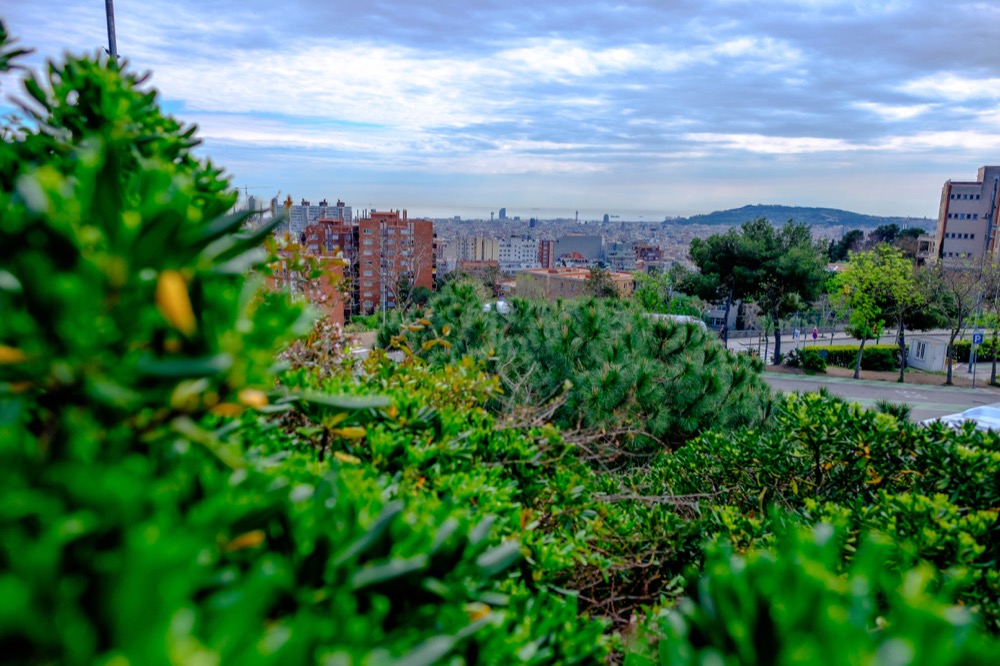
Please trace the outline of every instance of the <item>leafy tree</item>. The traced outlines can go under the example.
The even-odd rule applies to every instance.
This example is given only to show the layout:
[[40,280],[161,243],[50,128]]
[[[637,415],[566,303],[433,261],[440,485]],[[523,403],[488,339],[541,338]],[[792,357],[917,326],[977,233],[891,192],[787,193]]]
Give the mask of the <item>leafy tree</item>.
[[716,234],[704,239],[695,238],[690,242],[689,255],[700,273],[690,275],[684,284],[685,291],[710,301],[725,303],[723,319],[727,322],[733,301],[746,299],[753,293],[761,266],[760,245],[753,240],[761,224],[770,226],[764,218],[758,218],[721,234]]
[[636,284],[632,298],[644,310],[651,313],[666,312],[672,299],[674,288],[673,281],[667,273],[659,272],[639,273],[634,275]]
[[[860,378],[861,361],[866,340],[885,324],[891,322],[902,328],[906,313],[922,301],[914,286],[912,263],[904,257],[898,249],[884,243],[867,252],[853,253],[845,269],[834,277],[832,291],[834,297],[841,306],[851,308],[851,332],[861,340],[855,365],[854,379]],[[900,334],[900,382],[904,381],[905,357],[905,340]]]
[[611,271],[595,265],[590,268],[589,274],[586,279],[586,293],[597,298],[619,298],[621,294],[611,275]]
[[982,308],[986,315],[986,320],[991,330],[992,345],[991,374],[990,385],[996,385],[996,380],[998,349],[998,336],[1000,336],[1000,264],[994,262],[984,268]]
[[947,356],[947,385],[952,385],[952,367],[955,360],[955,341],[969,318],[974,313],[983,293],[983,267],[968,262],[946,266],[943,262],[938,264],[933,273],[933,284],[941,298],[932,303],[947,323],[949,330],[949,338]]
[[859,229],[854,229],[847,232],[836,242],[831,240],[828,251],[830,261],[836,263],[842,262],[848,259],[850,252],[859,250],[861,245],[864,241],[864,232]]
[[809,228],[804,224],[789,221],[779,229],[761,218],[743,226],[753,255],[758,257],[757,269],[751,277],[753,281],[749,289],[751,297],[774,323],[774,337],[775,341],[773,363],[777,365],[781,364],[781,321],[792,313],[803,310],[820,294],[825,276],[826,256],[820,245],[813,242]]

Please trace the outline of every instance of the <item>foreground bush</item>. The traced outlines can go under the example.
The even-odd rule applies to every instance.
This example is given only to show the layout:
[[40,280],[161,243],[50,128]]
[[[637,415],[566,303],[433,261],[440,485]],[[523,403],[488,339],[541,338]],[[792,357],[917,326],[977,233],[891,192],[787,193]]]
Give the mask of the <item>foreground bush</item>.
[[866,541],[845,573],[840,569],[841,547],[830,525],[819,525],[812,533],[792,531],[774,552],[755,552],[736,557],[724,548],[712,553],[705,575],[676,608],[662,613],[655,619],[653,640],[641,635],[627,661],[626,666],[718,664],[746,665],[761,664],[844,664],[922,664],[938,666],[994,663],[999,645],[976,634],[973,615],[927,588],[933,579],[928,568],[899,572],[893,564],[891,552],[881,540]]
[[[31,127],[5,126],[0,144],[0,462],[0,649],[7,663],[272,663],[596,663],[603,657],[599,624],[579,626],[575,601],[562,595],[524,593],[532,571],[510,568],[523,560],[518,540],[499,537],[488,514],[428,494],[396,492],[394,479],[363,467],[344,451],[321,463],[252,409],[278,413],[292,409],[320,423],[331,449],[391,415],[385,398],[344,399],[275,390],[276,359],[282,344],[306,329],[311,318],[281,297],[263,293],[253,273],[267,259],[259,246],[268,229],[244,233],[240,216],[225,215],[235,200],[219,171],[192,156],[193,131],[162,115],[140,81],[104,61],[71,58],[26,85],[36,104]],[[0,64],[13,56],[0,35]],[[287,357],[293,363],[312,356],[300,349]]]

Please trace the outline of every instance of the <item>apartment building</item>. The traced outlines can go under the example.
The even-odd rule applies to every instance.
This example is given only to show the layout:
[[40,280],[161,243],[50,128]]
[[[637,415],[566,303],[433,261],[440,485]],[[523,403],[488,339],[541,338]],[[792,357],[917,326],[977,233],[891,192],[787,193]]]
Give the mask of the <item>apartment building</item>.
[[538,260],[540,268],[552,268],[554,264],[555,253],[555,240],[547,239],[549,240],[543,239],[538,241]]
[[433,290],[435,262],[433,223],[425,219],[408,219],[407,211],[367,212],[357,220],[357,257],[355,296],[360,313],[369,314],[381,305],[389,309],[397,307],[401,298],[400,287],[405,280],[412,287],[422,286]]
[[311,254],[336,256],[342,259],[350,287],[347,297],[347,311],[351,314],[369,314],[382,307],[395,308],[400,300],[400,285],[407,281],[411,287],[420,286],[433,289],[436,264],[433,224],[430,220],[409,219],[404,210],[384,212],[367,211],[354,221],[338,219],[321,219],[307,226],[303,234],[305,250]]
[[513,273],[519,270],[540,267],[539,256],[539,246],[538,241],[530,236],[522,235],[499,240],[498,248],[498,257],[499,269],[505,273]]
[[998,253],[996,234],[1000,204],[1000,166],[984,166],[979,169],[976,181],[947,181],[943,186],[939,210],[939,216],[935,240],[938,257],[947,263],[984,257],[996,257]]
[[298,239],[308,226],[315,224],[321,219],[336,220],[349,224],[352,220],[352,208],[339,199],[335,205],[331,205],[324,199],[317,205],[312,205],[309,201],[302,199],[300,205],[292,205],[290,196],[284,205],[289,219],[284,224],[284,230],[290,232],[294,238]]
[[466,262],[499,261],[499,241],[495,238],[469,236],[457,238],[449,245],[449,251],[453,252],[456,260]]

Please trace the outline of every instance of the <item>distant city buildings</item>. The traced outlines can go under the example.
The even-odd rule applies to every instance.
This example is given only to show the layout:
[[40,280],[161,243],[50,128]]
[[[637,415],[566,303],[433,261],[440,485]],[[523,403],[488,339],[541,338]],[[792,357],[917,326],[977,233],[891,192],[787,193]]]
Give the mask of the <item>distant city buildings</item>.
[[936,235],[934,239],[938,256],[947,264],[969,258],[996,257],[998,253],[996,234],[1000,209],[1000,166],[983,166],[978,171],[976,181],[946,181],[942,189]]
[[317,206],[303,199],[300,205],[291,204],[291,197],[284,203],[288,218],[284,224],[282,230],[289,231],[296,239],[305,231],[306,227],[317,222],[321,219],[334,220],[350,223],[352,219],[352,209],[343,202],[338,200],[335,205],[330,206],[326,200],[322,200]]

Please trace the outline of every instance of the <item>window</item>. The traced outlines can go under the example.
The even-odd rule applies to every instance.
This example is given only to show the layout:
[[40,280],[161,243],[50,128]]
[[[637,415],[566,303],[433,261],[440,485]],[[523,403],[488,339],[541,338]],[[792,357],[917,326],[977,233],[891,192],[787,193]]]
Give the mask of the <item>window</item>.
[[372,230],[371,228],[367,228],[362,232],[366,235],[370,235],[372,234]]
[[974,213],[973,215],[973,219],[978,219],[978,213]]
[[364,277],[373,277],[373,271],[371,270],[366,270],[362,273]]
[[363,240],[363,245],[368,246],[374,245],[373,244],[373,240],[369,238]]
[[970,234],[970,239],[975,239],[975,234],[973,233],[974,234]]
[[915,346],[915,357],[918,359],[924,359],[926,354],[926,343],[922,342],[917,342]]

